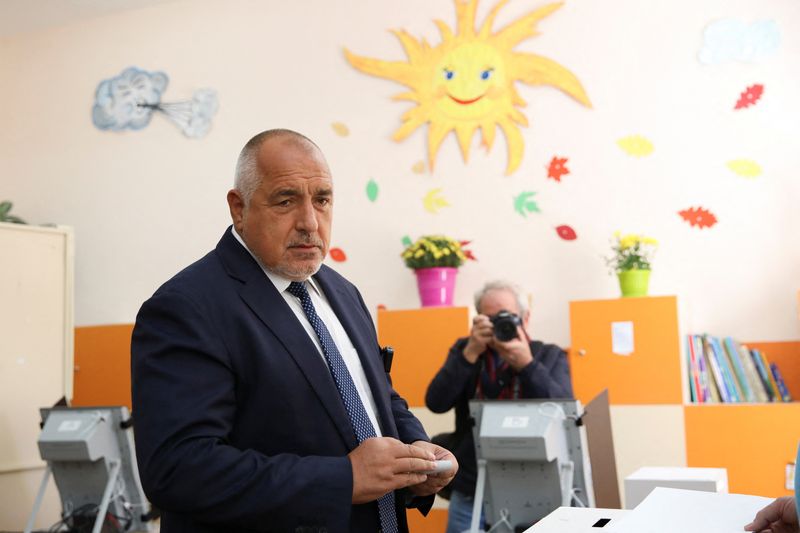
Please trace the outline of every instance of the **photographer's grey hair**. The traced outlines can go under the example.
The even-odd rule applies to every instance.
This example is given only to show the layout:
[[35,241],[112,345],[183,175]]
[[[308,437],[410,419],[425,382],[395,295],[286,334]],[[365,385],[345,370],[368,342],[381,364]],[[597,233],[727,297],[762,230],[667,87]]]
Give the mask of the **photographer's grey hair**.
[[521,290],[517,285],[501,280],[487,282],[480,290],[475,293],[474,301],[477,312],[480,313],[480,305],[483,298],[488,292],[499,290],[505,290],[511,292],[514,296],[518,306],[520,317],[524,317],[527,312],[527,307],[522,297]]

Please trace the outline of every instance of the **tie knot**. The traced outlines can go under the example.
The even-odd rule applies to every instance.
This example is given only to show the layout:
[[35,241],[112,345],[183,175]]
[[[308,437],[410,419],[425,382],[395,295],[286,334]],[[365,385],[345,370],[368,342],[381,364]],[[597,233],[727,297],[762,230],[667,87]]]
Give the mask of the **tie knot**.
[[298,282],[294,281],[289,284],[287,290],[289,293],[302,300],[308,297],[308,292],[305,286],[305,282]]

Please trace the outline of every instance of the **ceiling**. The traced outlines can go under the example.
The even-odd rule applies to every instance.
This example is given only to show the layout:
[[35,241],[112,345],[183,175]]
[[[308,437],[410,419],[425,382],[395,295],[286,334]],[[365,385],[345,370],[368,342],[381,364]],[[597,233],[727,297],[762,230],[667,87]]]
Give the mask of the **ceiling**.
[[7,37],[12,35],[40,30],[51,27],[69,24],[80,20],[92,18],[112,13],[140,8],[156,4],[169,2],[175,0],[0,0],[0,37]]

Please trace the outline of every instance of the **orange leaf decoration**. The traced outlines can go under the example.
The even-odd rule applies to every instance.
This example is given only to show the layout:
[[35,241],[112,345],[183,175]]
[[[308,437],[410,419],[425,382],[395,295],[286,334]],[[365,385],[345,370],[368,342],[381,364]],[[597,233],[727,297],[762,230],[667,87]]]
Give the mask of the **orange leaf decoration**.
[[762,96],[764,88],[762,84],[754,84],[741,93],[740,97],[735,106],[735,110],[746,108],[758,102]]
[[340,248],[331,248],[329,251],[330,256],[333,261],[339,262],[343,262],[347,260],[345,252]]
[[561,176],[570,173],[569,169],[565,166],[568,161],[568,158],[559,158],[554,156],[549,164],[548,169],[548,178],[554,179],[555,181],[560,182],[561,180]]
[[704,228],[711,227],[717,223],[717,219],[715,215],[706,209],[701,207],[695,207],[679,211],[678,214],[693,227]]

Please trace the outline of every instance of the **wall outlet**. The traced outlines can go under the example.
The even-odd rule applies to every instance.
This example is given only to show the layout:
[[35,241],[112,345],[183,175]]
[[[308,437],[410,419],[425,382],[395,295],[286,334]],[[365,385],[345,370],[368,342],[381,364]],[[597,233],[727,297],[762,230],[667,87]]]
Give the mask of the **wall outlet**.
[[788,490],[794,490],[795,468],[795,463],[787,463],[785,470],[785,488]]

